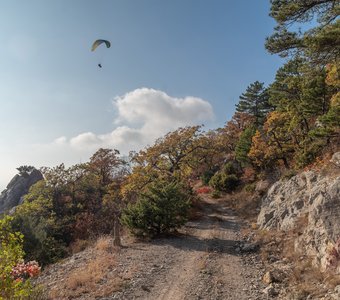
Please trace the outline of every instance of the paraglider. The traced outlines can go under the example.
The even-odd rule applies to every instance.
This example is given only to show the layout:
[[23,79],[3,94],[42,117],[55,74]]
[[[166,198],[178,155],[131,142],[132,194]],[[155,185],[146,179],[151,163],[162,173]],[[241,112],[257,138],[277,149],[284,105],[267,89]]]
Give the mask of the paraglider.
[[109,48],[111,47],[111,43],[107,40],[99,39],[95,41],[92,46],[91,51],[97,50],[96,49],[97,47],[102,44],[105,43],[106,47]]
[[[91,50],[92,52],[96,50],[98,46],[102,45],[100,44],[105,44],[107,49],[111,47],[111,43],[107,40],[99,39],[95,41],[94,42],[92,45]],[[102,68],[102,64],[100,63],[98,63],[98,67],[101,68]]]

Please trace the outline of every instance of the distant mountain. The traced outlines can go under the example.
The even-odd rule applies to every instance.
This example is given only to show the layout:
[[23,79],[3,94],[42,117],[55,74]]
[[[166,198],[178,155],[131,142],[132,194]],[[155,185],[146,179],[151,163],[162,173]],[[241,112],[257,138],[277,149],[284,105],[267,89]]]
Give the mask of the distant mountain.
[[30,187],[38,181],[44,178],[43,177],[40,171],[32,167],[32,168],[14,176],[7,186],[7,187],[0,195],[0,214],[6,212],[10,210],[14,207],[22,203],[24,194],[25,196],[28,192]]

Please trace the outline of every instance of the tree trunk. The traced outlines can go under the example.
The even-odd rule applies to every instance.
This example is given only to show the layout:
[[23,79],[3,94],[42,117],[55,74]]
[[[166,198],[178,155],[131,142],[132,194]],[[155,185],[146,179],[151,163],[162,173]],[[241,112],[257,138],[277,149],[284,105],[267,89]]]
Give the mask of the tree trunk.
[[115,214],[114,217],[114,236],[113,245],[116,247],[121,247],[121,243],[120,230],[120,224],[118,216],[118,214]]
[[281,158],[283,162],[286,169],[289,169],[288,159],[287,161],[286,157],[283,157]]

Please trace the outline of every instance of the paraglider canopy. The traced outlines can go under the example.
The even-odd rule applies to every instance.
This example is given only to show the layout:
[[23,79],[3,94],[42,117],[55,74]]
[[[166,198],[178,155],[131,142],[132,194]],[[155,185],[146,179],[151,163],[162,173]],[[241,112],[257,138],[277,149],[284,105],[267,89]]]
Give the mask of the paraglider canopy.
[[105,43],[106,47],[109,48],[111,47],[111,43],[107,40],[99,39],[95,41],[92,46],[91,51],[93,51],[100,45],[104,43]]

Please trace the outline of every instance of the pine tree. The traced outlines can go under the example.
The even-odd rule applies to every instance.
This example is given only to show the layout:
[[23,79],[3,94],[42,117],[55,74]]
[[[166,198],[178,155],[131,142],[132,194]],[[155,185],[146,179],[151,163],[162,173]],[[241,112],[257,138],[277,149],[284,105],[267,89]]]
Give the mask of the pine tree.
[[[277,24],[273,35],[267,38],[265,46],[270,53],[274,54],[278,54],[282,57],[298,55],[311,58],[314,63],[325,65],[330,61],[334,61],[339,57],[340,51],[339,43],[340,29],[340,21],[338,17],[340,9],[340,4],[338,0],[271,0],[271,7],[270,16],[274,18]],[[312,20],[316,20],[320,24],[312,29],[303,31],[297,26],[290,26],[294,24],[310,23]],[[299,28],[299,31],[291,31],[295,28]]]
[[247,87],[246,92],[241,95],[239,103],[236,106],[236,112],[244,112],[250,115],[255,117],[255,124],[257,127],[263,124],[266,114],[272,109],[267,99],[269,99],[267,90],[264,86],[264,83],[258,82],[260,81],[256,81]]
[[252,143],[252,138],[257,130],[252,126],[245,129],[240,136],[239,140],[236,146],[235,151],[236,160],[240,162],[242,166],[247,166],[245,165],[249,164],[249,159],[248,154],[250,150]]

